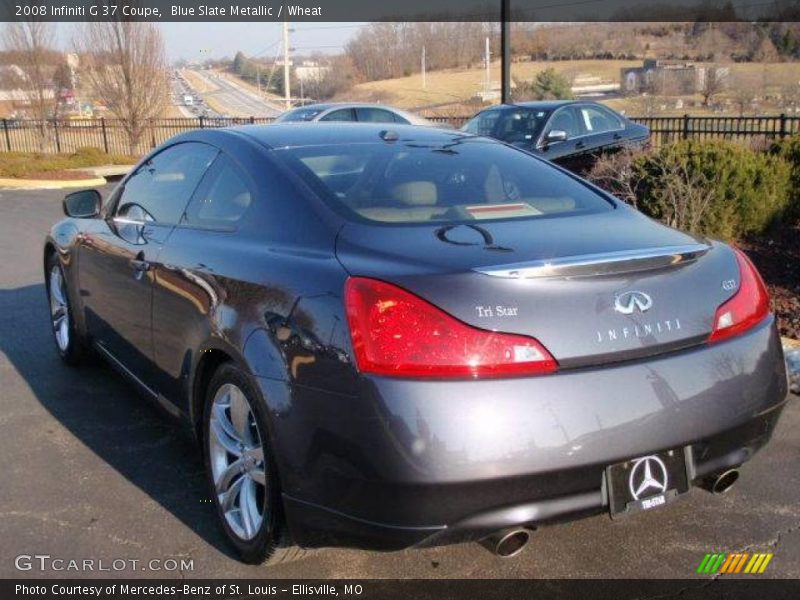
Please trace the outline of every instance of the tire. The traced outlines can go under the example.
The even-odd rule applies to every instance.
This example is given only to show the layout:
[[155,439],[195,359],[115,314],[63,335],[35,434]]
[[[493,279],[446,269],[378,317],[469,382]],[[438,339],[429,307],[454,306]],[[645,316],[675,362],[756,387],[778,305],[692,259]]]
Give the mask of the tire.
[[230,543],[235,549],[243,562],[251,564],[275,564],[295,560],[305,555],[305,551],[292,543],[284,520],[279,477],[269,441],[265,410],[249,376],[232,363],[225,363],[217,369],[206,391],[203,421],[203,451],[208,482],[220,522]]
[[55,345],[59,355],[63,362],[71,366],[76,366],[84,362],[88,355],[88,343],[78,332],[75,326],[69,292],[62,267],[55,252],[46,259],[45,282],[51,318],[51,324]]

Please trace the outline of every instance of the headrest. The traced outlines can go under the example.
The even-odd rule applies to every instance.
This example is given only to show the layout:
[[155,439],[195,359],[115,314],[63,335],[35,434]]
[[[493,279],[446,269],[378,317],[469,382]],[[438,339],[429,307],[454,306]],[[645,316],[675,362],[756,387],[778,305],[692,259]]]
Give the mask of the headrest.
[[394,186],[391,190],[391,197],[395,200],[407,206],[427,206],[436,205],[438,200],[437,189],[434,183],[427,181],[413,181]]

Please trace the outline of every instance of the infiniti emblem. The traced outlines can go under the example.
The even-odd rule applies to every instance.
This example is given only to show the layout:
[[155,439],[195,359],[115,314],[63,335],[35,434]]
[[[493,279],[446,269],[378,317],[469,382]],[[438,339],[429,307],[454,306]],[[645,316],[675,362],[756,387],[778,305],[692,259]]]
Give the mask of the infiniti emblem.
[[636,460],[631,470],[629,477],[629,490],[634,500],[638,500],[644,495],[652,495],[656,493],[662,493],[666,492],[668,485],[668,479],[666,467],[661,459],[656,456],[651,455]]
[[614,307],[615,311],[627,315],[633,314],[636,309],[643,313],[650,309],[653,304],[652,298],[646,293],[639,291],[629,291],[615,296]]

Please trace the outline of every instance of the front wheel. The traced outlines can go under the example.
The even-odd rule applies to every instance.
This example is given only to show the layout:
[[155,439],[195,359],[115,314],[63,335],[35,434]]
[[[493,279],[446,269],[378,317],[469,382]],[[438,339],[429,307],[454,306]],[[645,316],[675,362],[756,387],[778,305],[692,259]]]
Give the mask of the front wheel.
[[62,267],[54,253],[47,258],[46,269],[46,287],[48,296],[52,328],[55,344],[61,358],[64,362],[72,366],[79,364],[86,357],[86,346],[85,342],[76,329],[66,281]]
[[304,551],[291,543],[283,518],[279,479],[268,438],[265,414],[249,376],[233,364],[226,363],[219,368],[213,377],[207,391],[204,418],[204,449],[206,469],[216,507],[226,535],[244,562],[253,564],[286,562],[300,557]]

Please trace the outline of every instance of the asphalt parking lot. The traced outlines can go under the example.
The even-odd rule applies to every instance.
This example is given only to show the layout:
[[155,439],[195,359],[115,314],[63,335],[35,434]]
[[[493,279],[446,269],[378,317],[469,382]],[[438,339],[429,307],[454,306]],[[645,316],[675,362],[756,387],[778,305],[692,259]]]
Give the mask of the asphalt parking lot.
[[101,365],[73,370],[61,365],[52,344],[41,267],[41,244],[47,228],[61,216],[61,191],[20,192],[0,190],[0,499],[0,577],[82,576],[78,573],[17,571],[14,558],[21,554],[45,554],[66,559],[136,559],[144,563],[152,559],[192,559],[192,572],[125,570],[118,573],[86,572],[84,576],[193,577],[404,577],[470,577],[491,578],[578,577],[675,578],[692,577],[705,552],[771,552],[775,555],[764,576],[800,578],[800,398],[790,400],[771,444],[743,468],[740,483],[726,496],[715,496],[696,489],[669,507],[616,521],[600,516],[539,530],[523,554],[515,559],[499,560],[476,543],[385,554],[326,549],[302,561],[268,569],[237,563],[227,548],[206,493],[199,455],[190,441],[111,370]]

